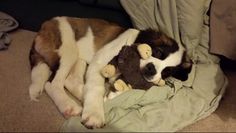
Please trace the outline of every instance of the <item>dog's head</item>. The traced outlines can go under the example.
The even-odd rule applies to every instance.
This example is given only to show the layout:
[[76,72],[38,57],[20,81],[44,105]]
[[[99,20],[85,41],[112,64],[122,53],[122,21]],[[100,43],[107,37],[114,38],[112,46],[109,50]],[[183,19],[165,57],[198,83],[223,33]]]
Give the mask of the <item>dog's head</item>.
[[140,67],[142,74],[147,81],[151,82],[155,82],[161,79],[161,78],[164,79],[170,76],[172,76],[183,81],[188,79],[188,73],[191,71],[192,63],[188,58],[183,47],[178,45],[176,41],[173,39],[164,34],[164,33],[148,29],[148,30],[141,31],[136,40],[136,43],[145,43],[149,44],[152,49],[152,55],[149,59],[145,60],[141,59],[140,63]]

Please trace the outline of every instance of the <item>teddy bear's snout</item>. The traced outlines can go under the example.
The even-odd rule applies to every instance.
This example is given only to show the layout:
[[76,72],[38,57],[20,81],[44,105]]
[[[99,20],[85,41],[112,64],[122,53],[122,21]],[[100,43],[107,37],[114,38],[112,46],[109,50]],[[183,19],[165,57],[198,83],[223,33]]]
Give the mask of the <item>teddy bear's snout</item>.
[[152,79],[153,77],[157,72],[153,63],[150,63],[146,64],[144,68],[143,67],[141,71],[144,77],[144,78],[148,79]]

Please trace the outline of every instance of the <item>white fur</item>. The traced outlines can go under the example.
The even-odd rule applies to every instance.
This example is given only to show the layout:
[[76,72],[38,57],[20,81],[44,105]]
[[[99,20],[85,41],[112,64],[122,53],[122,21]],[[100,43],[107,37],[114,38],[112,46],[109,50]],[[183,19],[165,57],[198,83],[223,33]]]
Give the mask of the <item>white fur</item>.
[[38,101],[38,99],[37,99],[39,95],[43,92],[45,82],[47,81],[51,73],[50,69],[47,64],[41,62],[39,63],[32,69],[31,76],[31,84],[29,88],[30,99],[34,101]]
[[78,58],[76,63],[66,80],[65,85],[65,86],[69,91],[72,95],[74,95],[77,99],[82,100],[83,96],[84,79],[84,77],[86,70],[87,63],[83,60],[79,58]]
[[101,76],[100,71],[114,56],[116,56],[124,45],[132,45],[135,40],[139,32],[138,30],[133,29],[129,29],[123,33],[117,37],[117,38],[106,45],[96,53],[89,66],[88,69],[86,76],[86,83],[84,89],[84,107],[82,115],[82,121],[85,125],[86,126],[91,127],[91,126],[95,128],[103,126],[103,125],[105,121],[104,115],[103,100],[104,90],[105,92],[104,83],[104,78]]
[[78,104],[67,95],[64,89],[58,88],[57,87],[59,86],[54,86],[52,83],[48,82],[45,85],[45,89],[47,92],[47,93],[52,99],[57,106],[57,107],[62,114],[66,117],[74,116],[78,115],[82,112],[82,108],[81,105]]
[[82,96],[84,84],[84,77],[87,65],[92,59],[94,55],[94,36],[92,31],[90,27],[88,27],[86,34],[76,42],[76,46],[78,51],[77,59],[76,63],[70,73],[66,80],[65,85],[66,88],[76,97],[80,100],[82,100]]
[[78,57],[78,53],[76,45],[75,36],[73,31],[70,25],[65,17],[57,17],[56,20],[58,20],[59,24],[59,29],[61,34],[61,38],[62,44],[58,51],[59,54],[61,58],[60,59],[60,65],[52,82],[53,83],[47,83],[47,86],[45,86],[45,89],[49,95],[55,103],[60,111],[65,115],[63,116],[77,115],[81,112],[82,108],[82,107],[75,103],[75,101],[70,98],[66,93],[64,89],[65,80],[71,70],[71,69],[76,62]]
[[76,42],[78,48],[79,54],[79,58],[83,59],[84,60],[89,63],[92,59],[95,53],[94,46],[94,36],[92,31],[90,27],[88,27],[87,32],[84,37],[80,38],[77,42],[77,44]]

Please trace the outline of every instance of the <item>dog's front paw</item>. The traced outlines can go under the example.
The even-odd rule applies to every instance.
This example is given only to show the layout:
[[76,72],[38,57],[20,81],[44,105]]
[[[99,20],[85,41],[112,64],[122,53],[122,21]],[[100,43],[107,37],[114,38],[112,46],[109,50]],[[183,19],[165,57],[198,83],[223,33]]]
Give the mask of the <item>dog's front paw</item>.
[[103,112],[101,111],[102,112],[97,112],[95,108],[94,110],[87,111],[83,111],[82,118],[82,119],[81,123],[86,127],[90,129],[98,128],[102,128],[105,124],[105,117]]
[[86,115],[82,115],[82,121],[81,123],[86,127],[90,129],[98,128],[102,128],[105,124],[105,119],[102,115],[101,117],[100,115],[95,113],[95,114]]
[[72,116],[77,116],[81,114],[82,110],[82,106],[74,101],[74,100],[70,98],[62,88],[55,86],[57,85],[52,85],[52,84],[48,82],[45,84],[45,88],[48,94],[52,99],[57,106],[57,107],[61,113],[62,113],[65,118],[68,118]]

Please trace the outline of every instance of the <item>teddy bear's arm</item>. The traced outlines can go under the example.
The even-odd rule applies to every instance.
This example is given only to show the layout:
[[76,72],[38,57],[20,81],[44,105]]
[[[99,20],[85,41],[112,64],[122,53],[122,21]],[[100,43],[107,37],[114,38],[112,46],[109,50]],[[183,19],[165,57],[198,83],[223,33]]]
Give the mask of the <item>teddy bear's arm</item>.
[[118,60],[118,56],[116,56],[101,70],[101,74],[106,78],[110,78],[113,77],[117,74],[118,70],[117,72]]
[[131,85],[126,83],[123,79],[118,79],[114,82],[114,86],[115,90],[123,92],[129,90],[133,89],[132,88],[132,86]]

